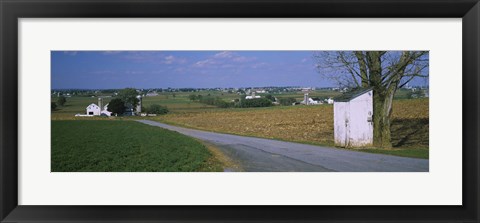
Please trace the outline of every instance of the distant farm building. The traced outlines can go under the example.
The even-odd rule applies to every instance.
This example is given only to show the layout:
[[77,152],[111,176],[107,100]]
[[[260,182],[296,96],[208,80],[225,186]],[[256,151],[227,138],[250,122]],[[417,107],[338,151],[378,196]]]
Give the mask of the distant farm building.
[[144,96],[148,97],[152,97],[160,95],[158,93],[154,91],[155,92],[149,92]]
[[93,103],[86,107],[86,115],[78,115],[78,114],[75,116],[98,116],[102,115],[107,116],[111,116],[112,112],[108,111],[108,104],[102,107],[103,103],[103,99],[99,97],[98,101],[98,105],[97,105]]
[[346,93],[335,99],[334,106],[334,131],[335,145],[343,147],[359,147],[371,145],[373,142],[373,90],[369,88],[363,88]]
[[334,99],[330,98],[325,100],[326,102],[326,103],[330,104],[334,104]]
[[[107,103],[100,112],[100,115],[107,116],[111,116],[112,112],[108,111],[108,103]],[[103,98],[98,98],[98,107],[101,108],[102,108],[103,102]]]
[[249,96],[246,96],[245,99],[250,99],[261,98],[261,96],[257,96],[256,97],[255,92],[251,92],[253,93]]
[[93,103],[89,105],[86,109],[86,114],[92,116],[98,116],[100,115],[100,111],[101,111],[100,107]]
[[140,95],[137,96],[138,102],[136,109],[136,112],[140,114],[142,111],[142,96]]
[[304,99],[301,103],[300,101],[300,104],[309,105],[317,105],[322,104],[322,103],[316,100],[314,100],[311,98],[310,98],[308,93],[305,93],[304,95]]

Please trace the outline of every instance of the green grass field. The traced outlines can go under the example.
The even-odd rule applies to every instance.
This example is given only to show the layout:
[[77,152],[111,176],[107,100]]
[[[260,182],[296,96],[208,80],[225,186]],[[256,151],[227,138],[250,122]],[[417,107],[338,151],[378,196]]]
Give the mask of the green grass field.
[[51,122],[52,131],[51,172],[164,172],[223,171],[222,166],[205,146],[196,140],[178,133],[130,121],[94,120],[65,120]]

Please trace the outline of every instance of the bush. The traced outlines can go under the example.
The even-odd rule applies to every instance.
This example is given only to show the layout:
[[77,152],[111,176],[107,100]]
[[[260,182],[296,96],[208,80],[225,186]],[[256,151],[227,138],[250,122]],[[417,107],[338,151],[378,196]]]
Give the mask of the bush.
[[51,109],[52,111],[56,110],[57,106],[57,104],[55,102],[51,102]]
[[125,111],[125,103],[122,99],[118,98],[115,98],[111,100],[108,105],[108,109],[107,110],[113,113],[118,115],[122,115]]
[[64,106],[64,105],[66,102],[66,98],[64,96],[60,96],[57,101],[58,105],[63,106]]
[[190,96],[189,94],[189,98],[192,102],[193,101],[197,100],[197,96],[193,94],[191,94]]
[[167,107],[156,104],[152,104],[152,106],[151,104],[148,110],[148,113],[155,114],[167,114],[169,111]]
[[265,98],[255,98],[253,99],[244,99],[240,100],[238,107],[244,108],[255,107],[268,107],[273,105],[271,101],[269,99]]
[[226,108],[233,107],[234,103],[224,102],[226,101],[220,100],[218,101],[216,101],[215,105],[221,108]]
[[281,98],[280,97],[279,102],[281,105],[285,105],[286,106],[291,105],[296,102],[296,99],[294,98]]
[[199,102],[204,104],[216,106],[222,108],[234,107],[234,103],[226,102],[221,99],[222,98],[209,96],[205,96],[203,97],[197,97],[199,101]]
[[273,96],[270,94],[269,94],[264,97],[270,100],[270,101],[275,102],[276,101],[274,96]]

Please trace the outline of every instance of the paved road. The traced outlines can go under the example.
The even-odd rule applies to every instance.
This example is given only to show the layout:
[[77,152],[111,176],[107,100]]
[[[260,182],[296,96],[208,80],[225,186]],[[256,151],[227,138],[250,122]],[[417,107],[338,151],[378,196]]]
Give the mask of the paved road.
[[378,154],[365,153],[325,147],[273,140],[225,134],[196,130],[174,126],[148,120],[138,120],[142,123],[167,129],[205,141],[214,144],[219,148],[228,156],[239,163],[245,171],[254,172],[288,172],[292,171],[301,172],[317,172],[330,171],[353,172],[429,172],[429,161],[424,159],[407,158]]

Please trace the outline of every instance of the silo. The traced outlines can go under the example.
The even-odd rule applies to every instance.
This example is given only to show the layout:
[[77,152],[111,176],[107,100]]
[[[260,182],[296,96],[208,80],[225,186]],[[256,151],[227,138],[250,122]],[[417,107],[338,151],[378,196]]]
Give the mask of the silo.
[[142,96],[140,95],[138,95],[137,98],[139,100],[137,105],[136,110],[137,113],[141,113],[142,111]]
[[98,99],[98,105],[101,111],[103,110],[103,106],[102,108],[103,102],[102,104],[103,100],[100,96]]
[[305,105],[309,105],[309,94],[307,93],[304,94],[304,99]]

